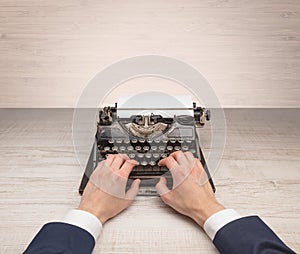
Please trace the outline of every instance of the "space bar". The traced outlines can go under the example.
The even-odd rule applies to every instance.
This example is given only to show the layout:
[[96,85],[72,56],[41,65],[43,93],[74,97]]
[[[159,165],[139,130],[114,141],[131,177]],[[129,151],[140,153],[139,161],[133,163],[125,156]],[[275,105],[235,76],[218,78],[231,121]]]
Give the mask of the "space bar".
[[138,172],[132,171],[129,177],[129,178],[133,178],[144,177],[155,178],[155,177],[163,175],[165,172],[158,171],[156,172],[152,171],[148,171]]

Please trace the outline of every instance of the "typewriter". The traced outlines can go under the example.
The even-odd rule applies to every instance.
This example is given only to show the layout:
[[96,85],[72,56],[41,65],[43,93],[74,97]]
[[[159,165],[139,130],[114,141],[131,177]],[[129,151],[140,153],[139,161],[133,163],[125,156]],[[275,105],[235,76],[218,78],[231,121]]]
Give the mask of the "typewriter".
[[133,115],[129,117],[118,117],[118,106],[116,102],[114,107],[105,107],[99,110],[99,120],[95,137],[95,141],[79,188],[79,193],[82,194],[91,174],[99,162],[105,159],[108,154],[127,154],[129,158],[136,160],[139,164],[135,166],[130,175],[127,184],[128,189],[133,180],[137,178],[141,179],[139,195],[150,196],[157,195],[155,188],[160,176],[165,175],[168,187],[172,190],[172,177],[167,168],[159,166],[158,162],[173,152],[180,150],[184,152],[189,151],[197,158],[199,158],[207,174],[210,183],[215,193],[215,187],[206,164],[200,145],[196,129],[198,127],[203,127],[206,121],[210,120],[210,111],[201,107],[197,107],[196,103],[193,103],[193,115],[175,115],[172,117],[166,117],[159,114],[152,113],[145,115]]

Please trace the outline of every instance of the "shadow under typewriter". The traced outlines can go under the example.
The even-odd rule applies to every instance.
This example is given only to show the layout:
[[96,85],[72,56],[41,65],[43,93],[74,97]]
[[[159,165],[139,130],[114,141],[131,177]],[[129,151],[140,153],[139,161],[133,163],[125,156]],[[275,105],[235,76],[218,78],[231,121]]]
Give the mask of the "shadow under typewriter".
[[127,189],[135,178],[141,179],[140,190],[139,195],[158,195],[155,189],[156,184],[162,175],[166,177],[168,187],[172,190],[172,178],[169,170],[165,167],[159,167],[158,162],[172,153],[176,151],[191,152],[197,158],[199,158],[205,170],[212,188],[215,191],[214,185],[206,164],[199,142],[196,127],[201,127],[205,124],[205,120],[209,120],[209,112],[203,108],[199,107],[194,103],[194,117],[189,115],[182,115],[171,118],[164,117],[152,114],[148,115],[134,115],[128,118],[119,118],[117,115],[117,104],[113,107],[105,107],[99,111],[99,121],[97,125],[97,132],[95,136],[95,140],[79,189],[79,193],[82,194],[91,174],[94,170],[99,162],[105,159],[108,154],[119,154],[117,153],[127,154],[129,158],[138,161],[139,165],[133,168],[128,180]]

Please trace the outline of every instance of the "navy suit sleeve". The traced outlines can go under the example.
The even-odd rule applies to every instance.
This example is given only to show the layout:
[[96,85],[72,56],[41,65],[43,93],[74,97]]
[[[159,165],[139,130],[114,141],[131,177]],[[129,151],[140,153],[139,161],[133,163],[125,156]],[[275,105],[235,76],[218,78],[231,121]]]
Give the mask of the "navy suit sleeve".
[[219,230],[214,238],[213,242],[221,254],[294,254],[296,253],[286,246],[276,235],[259,217],[255,216],[248,217],[242,218],[229,223]]
[[23,254],[84,254],[88,254],[92,253],[95,243],[93,236],[86,231],[76,226],[64,223],[49,223],[45,225],[41,229],[29,245]]

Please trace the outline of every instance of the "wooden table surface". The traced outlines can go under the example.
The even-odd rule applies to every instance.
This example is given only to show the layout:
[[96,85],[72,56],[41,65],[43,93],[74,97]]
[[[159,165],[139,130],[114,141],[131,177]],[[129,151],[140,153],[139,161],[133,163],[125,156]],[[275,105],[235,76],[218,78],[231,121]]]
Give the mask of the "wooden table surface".
[[[71,128],[73,111],[69,109],[0,109],[0,116],[0,226],[0,253],[21,253],[44,223],[61,219],[67,211],[78,206],[80,199],[77,189],[83,173],[77,162],[73,146]],[[234,208],[242,215],[259,214],[288,245],[296,251],[300,251],[300,201],[299,197],[300,185],[300,109],[229,109],[225,111],[227,122],[227,141],[222,161],[218,170],[213,176],[217,189],[217,197],[227,207]],[[218,253],[205,233],[190,220],[176,213],[162,203],[158,197],[146,198],[139,196],[132,206],[120,215],[106,223],[93,253]],[[205,143],[207,129],[203,129],[201,136]]]

